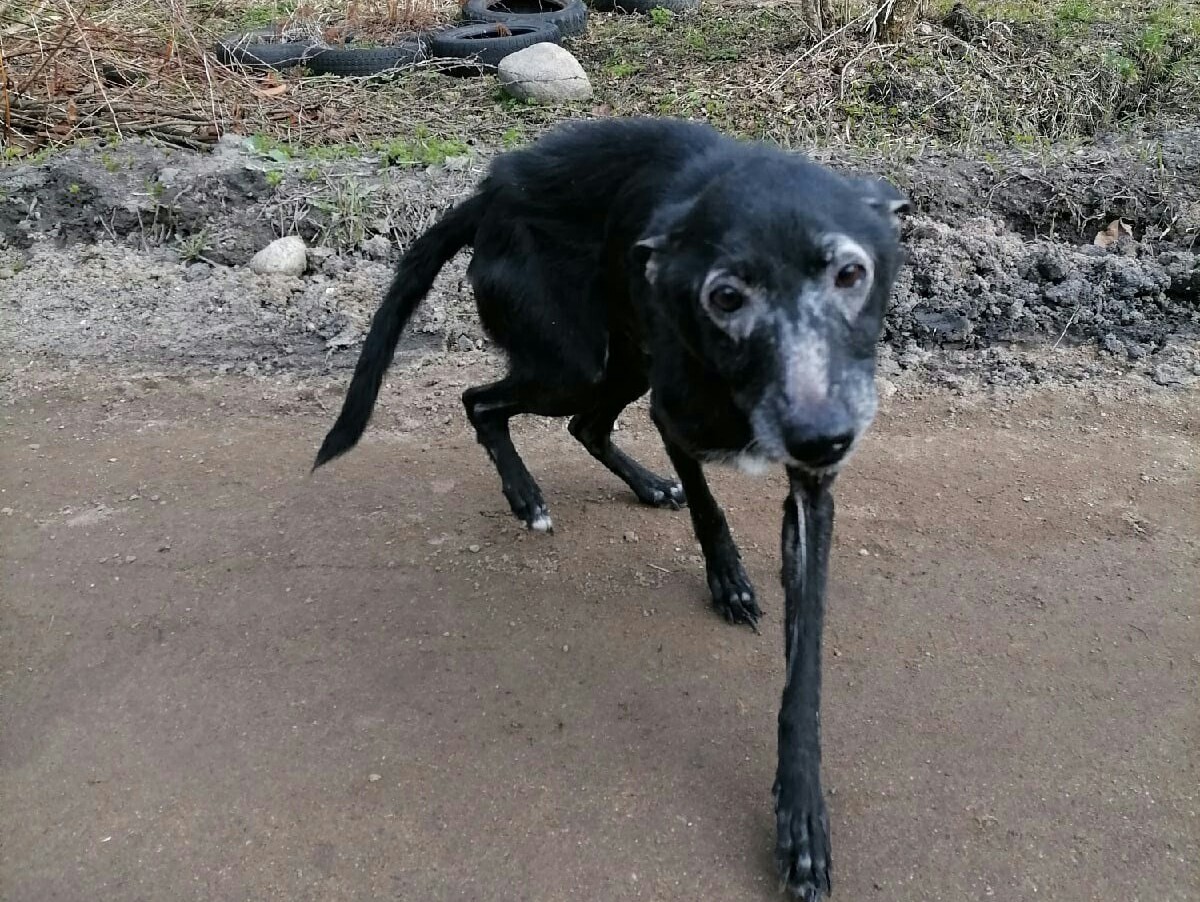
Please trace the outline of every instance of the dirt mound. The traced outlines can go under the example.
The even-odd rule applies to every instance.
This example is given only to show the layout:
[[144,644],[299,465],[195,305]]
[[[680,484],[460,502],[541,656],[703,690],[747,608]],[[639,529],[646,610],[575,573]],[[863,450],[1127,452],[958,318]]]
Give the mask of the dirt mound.
[[923,217],[912,224],[906,240],[910,265],[902,272],[887,328],[893,344],[912,337],[923,345],[975,348],[1028,339],[1103,340],[1114,335],[1135,359],[1157,350],[1173,337],[1193,337],[1200,333],[1200,267],[1195,254],[1180,250],[1157,250],[1151,245],[1126,240],[1117,250],[1038,239],[1025,240],[994,221],[978,219],[955,225]]
[[1072,243],[1088,243],[1113,220],[1124,220],[1137,238],[1150,240],[1157,247],[1195,248],[1200,241],[1200,128],[1178,128],[1155,135],[1108,136],[1088,145],[1037,152],[1000,148],[983,152],[979,160],[939,150],[923,154],[917,160],[877,160],[878,166],[905,188],[921,210],[943,221],[960,222],[986,212],[999,217],[1010,230],[1024,237],[1048,237]]
[[[163,357],[260,366],[350,365],[398,250],[476,182],[486,165],[486,156],[418,169],[386,168],[369,158],[328,161],[272,158],[246,142],[226,139],[212,155],[172,151],[137,142],[75,150],[39,165],[0,169],[0,234],[9,248],[0,255],[0,293],[10,298],[0,329],[13,347],[87,357]],[[1163,353],[1200,336],[1200,214],[1196,133],[1162,137],[1155,167],[1139,163],[1148,147],[1144,139],[1112,140],[1035,165],[1019,152],[981,162],[938,154],[877,164],[845,154],[829,162],[855,169],[884,170],[914,195],[919,211],[905,226],[909,261],[899,281],[884,337],[901,369],[920,365],[920,352],[976,352],[1019,344],[1068,345],[1083,342],[1165,384],[1194,380],[1194,362]],[[461,259],[446,270],[402,350],[472,350],[485,344],[464,282]],[[314,245],[306,278],[282,282],[260,279],[240,267],[274,236],[295,232]],[[1125,217],[1133,232],[1101,248],[1091,239],[1111,217]],[[991,382],[1026,379],[1004,356],[989,363],[976,357]],[[1059,208],[1035,193],[1044,190],[1059,199]]]

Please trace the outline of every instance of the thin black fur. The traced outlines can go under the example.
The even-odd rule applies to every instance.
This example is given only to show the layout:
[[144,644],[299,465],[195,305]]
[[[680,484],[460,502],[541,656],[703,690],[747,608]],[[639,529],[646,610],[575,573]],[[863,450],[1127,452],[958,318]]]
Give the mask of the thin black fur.
[[[405,324],[445,263],[467,245],[474,249],[468,272],[483,327],[510,363],[504,379],[463,392],[465,411],[495,465],[511,509],[532,530],[553,530],[545,499],[512,442],[508,421],[519,413],[571,417],[570,433],[645,504],[677,508],[687,503],[704,556],[713,605],[729,622],[755,625],[762,614],[725,516],[704,478],[703,463],[782,464],[790,476],[782,532],[787,678],[779,718],[779,761],[775,786],[779,873],[792,896],[811,902],[831,891],[828,818],[820,781],[820,670],[826,569],[833,532],[833,478],[873,419],[875,350],[901,255],[897,219],[907,201],[883,181],[843,175],[776,148],[733,141],[704,125],[659,119],[608,119],[560,126],[529,147],[499,156],[474,195],[450,211],[410,247],[370,328],[341,412],[317,455],[314,469],[353,448],[363,432]],[[611,433],[619,412],[649,389],[652,415],[680,481],[652,473],[615,445]]]

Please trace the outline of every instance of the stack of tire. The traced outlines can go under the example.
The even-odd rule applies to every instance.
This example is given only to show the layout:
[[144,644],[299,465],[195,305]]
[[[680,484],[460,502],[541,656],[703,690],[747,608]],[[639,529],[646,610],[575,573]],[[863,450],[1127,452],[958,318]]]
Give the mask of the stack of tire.
[[311,41],[282,41],[278,30],[264,30],[227,36],[216,43],[215,53],[220,62],[262,68],[282,68],[299,64],[306,65],[314,74],[361,77],[392,71],[431,59],[462,60],[464,64],[447,68],[448,74],[473,75],[495,70],[504,57],[540,42],[561,43],[563,38],[582,34],[587,28],[587,9],[582,0],[468,0],[462,8],[463,25],[422,35],[386,47],[357,47],[351,42],[339,47],[322,47]]

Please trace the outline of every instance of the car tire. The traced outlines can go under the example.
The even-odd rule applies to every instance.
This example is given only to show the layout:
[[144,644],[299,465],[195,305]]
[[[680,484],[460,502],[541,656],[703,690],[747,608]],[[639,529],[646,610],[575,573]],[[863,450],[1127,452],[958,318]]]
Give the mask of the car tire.
[[363,77],[375,75],[414,65],[428,59],[428,41],[415,39],[388,46],[371,48],[355,47],[352,43],[339,47],[319,50],[308,64],[313,74],[347,77]]
[[433,35],[430,40],[430,57],[437,59],[453,59],[467,61],[466,65],[453,67],[448,70],[449,74],[473,75],[495,70],[502,59],[511,54],[539,43],[549,42],[557,44],[561,42],[561,34],[556,26],[549,24],[510,24],[494,22],[472,24],[448,29]]
[[308,63],[321,51],[311,40],[291,41],[280,41],[281,33],[277,27],[229,34],[219,39],[213,47],[214,56],[224,65],[237,65],[255,68],[281,69]]
[[587,8],[582,0],[467,0],[462,9],[463,19],[470,22],[502,22],[508,25],[517,25],[550,23],[556,26],[563,37],[581,34],[587,29]]

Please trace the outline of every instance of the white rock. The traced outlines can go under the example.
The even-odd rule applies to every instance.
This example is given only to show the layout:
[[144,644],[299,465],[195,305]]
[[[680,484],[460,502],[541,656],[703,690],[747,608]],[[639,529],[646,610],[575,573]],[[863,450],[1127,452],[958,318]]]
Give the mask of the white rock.
[[254,272],[260,274],[283,274],[293,276],[301,276],[307,267],[307,250],[304,240],[296,236],[288,236],[271,242],[251,259],[248,267]]
[[497,75],[500,85],[512,96],[521,100],[548,103],[588,99],[592,97],[592,88],[587,75],[581,65],[571,53],[556,44],[543,42],[506,56],[500,62]]

